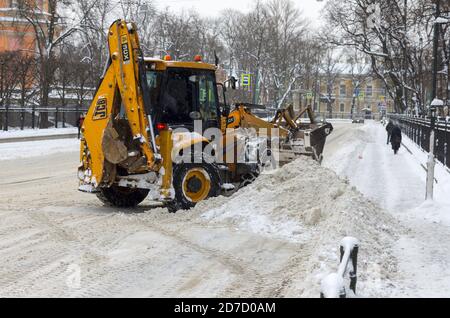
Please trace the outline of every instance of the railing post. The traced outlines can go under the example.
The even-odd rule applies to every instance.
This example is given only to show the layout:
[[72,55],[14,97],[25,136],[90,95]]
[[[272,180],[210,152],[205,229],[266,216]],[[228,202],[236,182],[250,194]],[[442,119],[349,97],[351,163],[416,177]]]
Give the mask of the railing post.
[[427,166],[426,192],[426,200],[432,200],[433,198],[434,177],[435,159],[434,153],[435,145],[435,120],[436,120],[434,116],[431,117],[430,132],[430,142],[428,159]]
[[35,127],[35,105],[33,105],[32,108],[32,115],[31,113],[32,119],[32,129],[36,128]]
[[59,111],[58,107],[56,107],[55,116],[55,128],[58,128],[58,115]]
[[22,108],[22,109],[20,113],[21,115],[21,130],[24,130],[25,122],[25,111],[23,107]]
[[351,253],[350,258],[350,259],[352,263],[353,270],[349,272],[350,280],[350,289],[354,292],[352,293],[356,294],[357,274],[357,261],[359,246],[357,245],[355,245]]
[[4,131],[8,131],[9,121],[9,105],[6,105],[5,110],[6,110],[5,114],[5,118]]
[[344,277],[347,272],[349,274],[350,282],[349,288],[356,294],[357,274],[357,259],[359,247],[359,242],[356,238],[350,237],[345,237],[340,244],[340,264],[337,273],[330,274],[323,279],[321,283],[321,298],[346,298],[347,295],[344,284]]
[[445,124],[445,135],[444,152],[444,165],[448,167],[447,162],[448,164],[448,139],[449,135],[448,128],[448,122],[446,119]]

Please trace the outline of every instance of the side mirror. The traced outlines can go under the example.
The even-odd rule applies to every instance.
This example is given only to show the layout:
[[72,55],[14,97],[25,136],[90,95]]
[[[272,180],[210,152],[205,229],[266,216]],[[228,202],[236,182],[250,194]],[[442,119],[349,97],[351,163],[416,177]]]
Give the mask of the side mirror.
[[201,120],[202,118],[202,117],[201,113],[197,111],[194,111],[189,114],[189,115],[192,120]]

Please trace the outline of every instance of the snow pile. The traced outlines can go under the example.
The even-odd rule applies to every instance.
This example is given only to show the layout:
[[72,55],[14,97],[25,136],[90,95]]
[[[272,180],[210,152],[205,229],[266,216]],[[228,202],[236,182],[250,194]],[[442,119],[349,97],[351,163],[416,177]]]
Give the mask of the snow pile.
[[[418,206],[407,211],[410,216],[425,220],[434,223],[441,224],[445,226],[450,226],[450,197],[448,194],[450,187],[450,171],[440,162],[436,160],[435,173],[435,177],[436,181],[434,185],[434,200],[426,201]],[[425,198],[425,190],[426,172],[424,168],[427,164],[428,158],[428,154],[418,147],[413,141],[406,137],[405,137],[402,142],[412,154],[408,159],[416,168],[413,172],[421,179],[423,184],[421,193],[416,194],[421,198]]]
[[225,223],[240,230],[248,231],[265,236],[275,237],[290,243],[299,244],[300,263],[292,265],[293,277],[299,278],[292,286],[292,296],[317,296],[321,278],[338,268],[338,249],[340,240],[344,237],[351,236],[358,238],[361,242],[360,272],[361,282],[360,287],[365,286],[363,293],[368,296],[386,296],[386,288],[390,270],[395,272],[395,260],[391,257],[389,248],[396,239],[392,229],[396,221],[382,209],[366,199],[345,181],[338,178],[334,172],[320,166],[312,159],[302,158],[271,173],[263,175],[253,184],[234,194],[231,198],[219,197],[201,203],[189,213],[200,213],[202,218],[209,223]]
[[431,200],[427,200],[419,206],[408,211],[407,212],[411,217],[416,218],[422,219],[432,223],[441,224],[445,226],[450,226],[450,204]]
[[27,158],[45,156],[60,153],[76,152],[79,151],[79,143],[80,143],[78,139],[57,139],[55,140],[32,141],[22,142],[0,143],[0,160],[9,160],[23,158]]

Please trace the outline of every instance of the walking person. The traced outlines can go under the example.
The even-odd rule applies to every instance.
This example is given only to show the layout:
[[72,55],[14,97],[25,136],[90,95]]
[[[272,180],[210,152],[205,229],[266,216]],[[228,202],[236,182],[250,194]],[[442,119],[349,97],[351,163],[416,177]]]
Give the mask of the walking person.
[[395,126],[392,121],[393,120],[389,120],[388,124],[386,125],[387,137],[387,143],[388,145],[391,139],[391,137],[392,131]]
[[394,151],[395,156],[397,154],[399,149],[401,145],[402,139],[402,135],[400,127],[394,125],[392,130],[391,133],[390,139],[393,151],[394,149]]
[[78,139],[80,139],[81,135],[81,129],[83,125],[85,117],[83,113],[81,113],[77,121],[78,135]]

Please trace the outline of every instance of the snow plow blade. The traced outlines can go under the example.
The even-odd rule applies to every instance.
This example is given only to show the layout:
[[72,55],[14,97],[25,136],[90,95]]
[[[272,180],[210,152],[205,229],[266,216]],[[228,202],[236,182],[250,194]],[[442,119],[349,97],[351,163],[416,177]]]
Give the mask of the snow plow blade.
[[[302,156],[309,156],[321,163],[327,136],[333,131],[333,127],[330,123],[324,122],[316,122],[314,113],[310,107],[308,107],[296,116],[292,106],[279,110],[272,121],[267,121],[262,119],[251,113],[251,109],[255,108],[240,102],[230,114],[228,118],[229,123],[228,128],[251,128],[255,129],[260,133],[262,128],[263,130],[278,129],[279,146],[278,149],[273,149],[275,157],[281,166],[286,164]],[[310,119],[306,122],[301,118],[307,115]]]
[[323,152],[325,145],[327,136],[330,135],[333,130],[333,127],[331,123],[323,123],[319,124],[308,124],[303,127],[298,131],[293,134],[292,147],[295,156],[306,155],[311,157],[321,163],[323,156]]
[[333,127],[331,123],[324,123],[317,128],[312,131],[310,137],[310,144],[315,153],[315,155],[319,157],[320,161],[323,156],[323,152],[325,145],[327,137],[330,135],[333,130]]
[[[307,107],[296,116],[292,104],[286,108],[278,111],[271,123],[279,127],[282,127],[290,132],[282,151],[280,153],[280,161],[282,165],[296,159],[299,156],[304,155],[309,156],[321,163],[323,158],[323,152],[325,145],[327,136],[333,131],[333,127],[331,123],[323,122],[317,122],[313,110],[309,107]],[[306,121],[301,118],[307,117]]]

